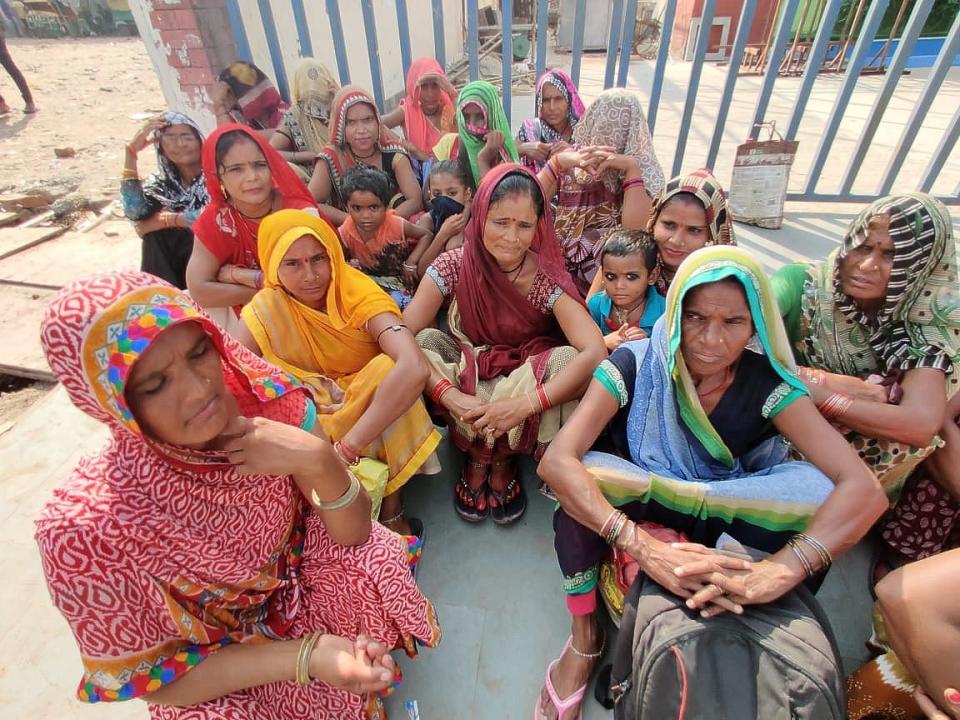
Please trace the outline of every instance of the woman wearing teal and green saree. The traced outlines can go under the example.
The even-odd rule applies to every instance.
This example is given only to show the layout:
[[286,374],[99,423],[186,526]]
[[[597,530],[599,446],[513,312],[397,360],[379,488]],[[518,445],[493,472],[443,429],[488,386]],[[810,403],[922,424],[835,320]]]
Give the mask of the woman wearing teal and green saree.
[[[695,251],[679,266],[668,293],[665,312],[649,338],[624,344],[599,366],[583,399],[545,454],[538,471],[560,499],[555,520],[555,544],[573,623],[572,635],[558,661],[549,667],[538,713],[562,717],[579,703],[602,644],[594,616],[598,567],[612,546],[634,559],[646,575],[708,617],[724,611],[741,612],[744,605],[770,602],[821,570],[862,537],[886,506],[880,485],[841,436],[820,416],[798,376],[768,280],[750,254],[738,248],[715,246]],[[753,563],[714,552],[722,536],[771,555]],[[649,522],[685,535],[690,542],[677,544],[655,538]],[[588,452],[607,424],[613,452]],[[810,462],[789,461],[784,437],[806,454]]]

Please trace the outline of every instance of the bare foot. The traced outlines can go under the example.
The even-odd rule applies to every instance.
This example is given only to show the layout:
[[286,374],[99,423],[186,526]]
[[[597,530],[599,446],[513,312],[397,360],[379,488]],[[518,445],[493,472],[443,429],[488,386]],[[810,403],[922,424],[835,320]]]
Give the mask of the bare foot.
[[0,115],[5,115],[11,113],[11,108],[5,101],[0,101]]
[[[550,676],[554,688],[561,701],[567,699],[579,689],[588,683],[599,658],[584,658],[579,656],[568,647],[561,657]],[[553,704],[545,686],[540,693],[539,709],[540,717],[550,720],[557,720],[558,712]],[[582,653],[596,653],[600,651],[602,646],[602,641],[598,633],[594,638],[594,643],[585,647],[577,647]],[[577,713],[568,710],[568,717],[577,717]]]
[[32,101],[25,104],[24,110],[24,114],[33,114],[39,111],[35,103]]

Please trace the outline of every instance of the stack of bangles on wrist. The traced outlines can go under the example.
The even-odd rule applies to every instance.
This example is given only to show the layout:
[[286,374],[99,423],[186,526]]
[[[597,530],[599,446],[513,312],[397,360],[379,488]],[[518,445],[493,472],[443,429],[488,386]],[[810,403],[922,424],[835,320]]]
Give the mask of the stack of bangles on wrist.
[[411,272],[417,272],[418,269],[416,265],[409,263],[403,263],[401,267],[403,270]]
[[325,502],[320,499],[315,489],[311,489],[311,503],[318,511],[333,511],[345,508],[352,504],[359,494],[361,487],[360,481],[353,472],[346,470],[351,483],[341,496],[334,500],[329,502]]
[[549,398],[543,385],[537,385],[535,391],[538,403],[534,403],[532,396],[532,391],[525,394],[525,395],[534,415],[540,414],[550,409],[553,405]]
[[826,374],[823,370],[819,369],[804,367],[800,367],[798,373],[802,380],[806,380],[813,384],[820,385],[824,385],[826,380]]
[[360,452],[341,439],[333,444],[334,449],[343,463],[349,467],[356,466],[359,462],[360,456]]
[[619,510],[614,509],[605,521],[600,530],[600,534],[608,545],[612,545],[622,550],[626,545],[622,546],[619,542],[622,531],[628,524],[632,524],[626,514]]
[[[798,533],[787,540],[787,544],[798,558],[801,563],[808,578],[819,572],[828,568],[832,563],[832,557],[828,549],[818,540],[804,533]],[[813,549],[820,561],[820,566],[815,569],[804,551],[802,550],[801,543],[805,544]]]
[[817,406],[817,408],[823,417],[829,420],[837,419],[846,413],[852,405],[853,399],[843,393],[835,392],[828,397],[827,399]]
[[139,180],[138,170],[134,169],[124,168],[122,172],[122,180]]
[[301,686],[307,686],[312,683],[312,679],[309,673],[309,665],[312,654],[322,634],[321,632],[316,632],[304,637],[301,642],[298,654],[295,677],[297,684]]
[[545,165],[545,166],[553,176],[555,182],[559,185],[563,174],[562,168],[556,157],[551,157]]
[[429,391],[429,396],[435,404],[440,405],[441,403],[441,399],[445,393],[455,387],[452,382],[444,378],[443,378],[434,385]]
[[638,187],[642,188],[646,186],[642,178],[631,178],[633,179],[624,180],[622,184],[622,191],[624,194],[630,189],[634,187]]

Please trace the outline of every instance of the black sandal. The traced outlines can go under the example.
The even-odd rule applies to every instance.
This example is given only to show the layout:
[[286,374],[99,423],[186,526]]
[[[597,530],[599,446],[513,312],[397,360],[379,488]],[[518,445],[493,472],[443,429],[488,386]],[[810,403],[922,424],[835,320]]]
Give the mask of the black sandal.
[[[490,507],[486,497],[487,483],[486,479],[476,490],[472,489],[466,481],[465,476],[468,467],[487,469],[487,465],[467,460],[464,469],[464,474],[460,479],[454,493],[454,502],[455,510],[460,517],[467,522],[474,523],[482,522],[490,513]],[[470,500],[465,500],[458,491],[462,491]]]
[[[515,469],[515,474],[502,492],[495,491],[491,486],[489,491],[490,497],[490,514],[492,521],[499,525],[509,525],[519,520],[525,512],[527,505],[527,500],[525,492],[517,477]],[[511,460],[499,463],[494,463],[494,466],[501,465],[512,465]],[[519,490],[510,500],[506,500],[515,488]]]

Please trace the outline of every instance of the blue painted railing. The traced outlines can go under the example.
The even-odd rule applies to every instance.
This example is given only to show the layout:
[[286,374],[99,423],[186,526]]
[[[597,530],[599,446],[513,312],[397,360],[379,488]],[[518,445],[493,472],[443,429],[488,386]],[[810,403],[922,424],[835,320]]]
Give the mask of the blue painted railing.
[[[848,55],[842,79],[801,190],[787,194],[789,201],[867,201],[892,190],[919,131],[960,52],[960,13],[945,37],[934,41],[918,39],[936,0],[917,0],[894,50],[884,78],[854,148],[839,159],[830,154],[861,73],[883,39],[874,37],[890,0],[872,0]],[[916,64],[913,56],[923,43],[924,65],[932,67],[873,194],[851,191],[905,69]],[[251,48],[240,5],[257,15],[265,38],[272,72],[282,93],[287,94],[287,70],[273,8],[282,0],[225,0],[238,54],[251,59]],[[757,0],[743,0],[734,38],[728,44],[727,72],[718,108],[710,109],[715,118],[706,157],[708,167],[716,162],[734,98],[750,28],[757,18]],[[607,37],[607,54],[604,70],[604,87],[627,87],[639,0],[608,0],[612,18]],[[785,137],[795,140],[821,67],[828,56],[829,43],[843,0],[826,0],[815,36],[807,51],[807,63],[793,105]],[[340,81],[349,84],[351,77],[341,12],[342,0],[325,0],[324,13],[308,0],[289,0],[296,28],[297,56],[309,56],[315,48],[308,22],[308,8],[314,16],[323,13],[329,25]],[[755,101],[753,116],[755,124],[766,120],[779,73],[780,61],[793,37],[792,25],[801,0],[784,0],[768,51],[766,66]],[[461,58],[447,58],[444,0],[429,0],[429,17],[410,18],[409,7],[414,0],[395,0],[396,34],[404,75],[412,63],[411,23],[432,22],[434,56],[445,66]],[[709,31],[697,35],[673,156],[672,172],[702,159],[688,157],[688,144],[705,57],[709,51]],[[676,1],[662,4],[659,45],[653,65],[652,79],[637,91],[648,97],[648,120],[651,130],[656,127],[676,15]],[[380,44],[393,36],[393,30],[377,33],[377,14],[389,0],[360,0],[373,95],[381,110],[386,102]],[[960,109],[956,111],[938,142],[916,189],[927,191],[934,187],[960,137]],[[463,0],[465,41],[469,80],[479,79],[480,31],[477,0]],[[564,6],[572,9],[574,22],[570,68],[576,82],[580,77],[587,14],[595,0],[576,0]],[[513,87],[513,0],[499,0],[502,13],[502,88]],[[545,70],[549,37],[547,0],[538,0],[533,20],[534,62],[537,77]],[[843,161],[847,168],[836,191],[819,188],[820,175],[827,164]],[[700,28],[711,28],[716,0],[704,0]],[[942,200],[960,205],[960,185]],[[512,95],[509,91],[503,94],[504,109],[510,118]],[[364,42],[353,35],[351,43]]]

